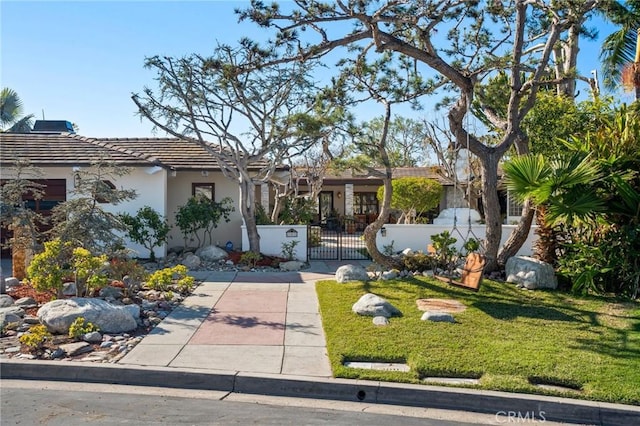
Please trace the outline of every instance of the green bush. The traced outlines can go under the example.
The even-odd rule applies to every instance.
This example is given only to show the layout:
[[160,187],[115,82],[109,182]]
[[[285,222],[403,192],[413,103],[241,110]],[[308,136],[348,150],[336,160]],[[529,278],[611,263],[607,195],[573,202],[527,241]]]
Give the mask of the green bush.
[[68,333],[69,337],[76,338],[74,339],[79,339],[83,336],[88,333],[99,331],[98,327],[92,323],[87,321],[82,317],[77,317],[70,326]]
[[52,334],[47,330],[46,326],[42,325],[36,325],[31,327],[28,332],[19,337],[20,343],[28,347],[32,352],[41,349],[46,341],[53,338]]
[[144,247],[149,250],[149,257],[151,261],[155,261],[155,257],[154,248],[168,242],[169,237],[169,233],[171,229],[166,220],[157,212],[149,206],[145,206],[137,211],[136,216],[132,216],[127,213],[120,214],[120,218],[126,228],[127,234],[132,241],[140,244]]
[[293,240],[291,241],[282,243],[282,254],[285,259],[289,260],[293,260],[294,259],[295,251],[295,247],[301,242],[297,240]]
[[250,251],[243,253],[240,258],[240,263],[248,266],[252,268],[256,266],[257,262],[261,260],[262,256],[260,254],[253,252]]
[[426,254],[417,252],[411,255],[403,257],[403,261],[404,269],[411,271],[416,271],[420,272],[432,269],[434,261],[433,257]]
[[78,247],[73,252],[71,261],[76,283],[76,296],[90,295],[94,289],[105,286],[108,282],[108,278],[105,273],[107,262],[107,255],[94,256],[86,249]]
[[166,268],[156,271],[150,275],[146,282],[148,287],[154,290],[161,291],[169,291],[174,286],[176,290],[182,293],[190,292],[193,287],[194,283],[193,277],[187,275],[187,268],[183,265],[178,265],[172,268]]
[[59,239],[55,239],[44,243],[44,251],[35,255],[27,270],[27,274],[30,281],[38,291],[55,291],[58,297],[62,298],[62,287],[64,280],[72,274],[71,260],[73,251],[71,242],[63,242]]

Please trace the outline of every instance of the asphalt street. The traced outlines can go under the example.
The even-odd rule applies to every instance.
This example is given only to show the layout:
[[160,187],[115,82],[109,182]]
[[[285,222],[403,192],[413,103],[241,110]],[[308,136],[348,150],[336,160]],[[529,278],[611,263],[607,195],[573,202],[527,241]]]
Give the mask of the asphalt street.
[[[220,391],[206,391],[118,385],[10,380],[3,380],[0,392],[2,425],[14,425],[83,426],[89,423],[93,425],[331,425],[403,425],[440,426],[490,425],[509,424],[508,417],[457,411],[337,401],[238,394]],[[547,421],[545,425],[558,425]]]

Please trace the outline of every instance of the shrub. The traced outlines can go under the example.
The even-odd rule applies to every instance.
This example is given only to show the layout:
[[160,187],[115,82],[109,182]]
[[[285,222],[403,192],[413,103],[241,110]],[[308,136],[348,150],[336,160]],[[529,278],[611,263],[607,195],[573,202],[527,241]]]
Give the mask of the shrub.
[[122,258],[113,258],[109,263],[108,270],[111,277],[122,281],[125,276],[129,277],[131,281],[139,283],[146,280],[148,274],[144,267],[135,260]]
[[87,321],[82,317],[77,317],[69,327],[68,335],[73,338],[78,339],[88,333],[99,331],[98,327],[92,323]]
[[457,251],[454,246],[457,240],[456,238],[452,237],[448,231],[443,231],[442,233],[431,236],[432,244],[435,250],[435,262],[438,267],[451,271],[455,266],[455,258]]
[[240,263],[246,265],[247,265],[252,268],[256,266],[257,262],[261,260],[262,259],[262,255],[261,254],[250,251],[243,253],[240,258]]
[[229,223],[229,214],[235,210],[232,204],[232,198],[226,197],[218,203],[203,196],[197,196],[189,199],[186,205],[179,207],[175,217],[176,224],[182,232],[186,248],[187,240],[191,240],[195,237],[198,243],[199,248],[202,243],[197,231],[204,230],[204,235],[209,237],[209,244],[212,240],[212,232],[222,218]]
[[427,254],[417,252],[411,255],[403,257],[403,261],[404,269],[411,271],[416,271],[420,272],[432,269],[433,265],[433,258]]
[[175,281],[175,288],[182,293],[188,292],[193,288],[194,282],[193,277],[187,275],[187,268],[183,265],[178,265],[171,268],[166,268],[156,271],[150,275],[146,282],[148,287],[154,290],[163,291],[169,291]]
[[132,241],[140,244],[144,247],[149,250],[149,257],[151,261],[155,261],[155,257],[154,248],[168,242],[169,237],[169,233],[171,229],[166,220],[157,212],[149,206],[145,206],[137,211],[136,216],[132,216],[126,213],[121,214],[120,217],[126,228],[127,234]]
[[71,261],[76,283],[76,295],[81,296],[85,294],[90,295],[94,289],[105,286],[108,282],[108,278],[105,274],[105,266],[107,263],[107,255],[94,256],[86,249],[80,247],[73,250],[72,259]]
[[27,270],[27,273],[30,281],[38,291],[55,291],[60,299],[62,296],[62,286],[65,278],[72,273],[71,263],[72,251],[72,246],[70,242],[63,242],[59,239],[55,239],[44,243],[44,251],[35,255]]
[[28,347],[32,352],[41,349],[46,341],[53,338],[52,334],[47,330],[46,326],[42,325],[36,325],[31,327],[28,332],[22,335],[19,339],[20,343]]
[[295,251],[295,247],[301,242],[297,240],[293,240],[291,241],[282,243],[282,254],[285,259],[289,260],[293,260],[294,259]]

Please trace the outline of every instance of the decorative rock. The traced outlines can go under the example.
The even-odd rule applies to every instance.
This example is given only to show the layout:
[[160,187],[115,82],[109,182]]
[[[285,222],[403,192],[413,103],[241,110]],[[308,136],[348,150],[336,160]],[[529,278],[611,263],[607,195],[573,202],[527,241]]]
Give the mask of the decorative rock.
[[40,323],[39,319],[35,316],[31,315],[25,315],[23,319],[24,323],[32,325],[39,324],[41,324]]
[[557,280],[552,266],[539,260],[523,256],[515,256],[508,259],[505,268],[507,282],[518,284],[528,289],[539,289],[544,288],[557,289]]
[[30,297],[24,297],[19,299],[14,302],[14,305],[19,306],[24,309],[32,308],[38,306],[37,302],[32,298]]
[[394,315],[401,315],[400,311],[383,298],[371,293],[367,293],[360,298],[352,307],[352,311],[359,315],[374,316],[372,317],[381,316],[389,318]]
[[77,291],[76,283],[72,282],[67,282],[63,284],[62,289],[62,294],[65,296],[75,296]]
[[216,261],[221,259],[225,259],[228,255],[227,251],[221,248],[214,245],[203,247],[197,250],[195,254],[200,257],[201,260],[210,261]]
[[[9,324],[15,324],[15,325],[19,324],[22,320],[20,316],[15,313],[11,312],[1,312],[0,315],[0,329],[4,330]],[[16,327],[11,327],[14,328]]]
[[385,326],[389,324],[389,322],[387,318],[383,316],[375,316],[373,319],[373,324],[377,326]]
[[20,280],[19,280],[15,277],[6,277],[5,280],[5,284],[7,288],[20,286]]
[[137,326],[136,320],[125,306],[115,306],[100,299],[80,298],[74,298],[72,299],[54,300],[43,305],[38,311],[37,315],[41,323],[44,324],[52,333],[67,334],[72,322],[78,317],[82,317],[87,321],[95,324],[98,328],[104,332],[113,333],[118,333],[135,329]]
[[119,299],[123,297],[122,289],[117,287],[107,286],[101,289],[100,288],[99,296],[104,298],[108,298]]
[[383,280],[390,280],[394,279],[398,277],[398,272],[394,270],[389,270],[391,271],[386,271],[382,273],[380,279]]
[[129,304],[131,305],[126,305],[122,307],[129,312],[136,321],[140,316],[140,306],[136,304]]
[[13,298],[10,296],[5,294],[1,294],[0,297],[0,308],[8,307],[13,305],[14,303]]
[[184,258],[182,263],[189,269],[194,269],[198,268],[201,264],[202,263],[200,257],[194,254],[190,253],[189,253]]
[[369,281],[369,276],[365,268],[358,265],[349,264],[341,266],[337,269],[335,274],[335,278],[338,283],[344,283],[350,281]]
[[434,271],[432,270],[426,270],[422,272],[422,275],[428,277],[433,277],[434,275]]
[[435,322],[444,322],[455,323],[455,320],[451,314],[443,312],[435,311],[427,311],[422,315],[421,320],[425,321],[429,320]]
[[82,336],[82,340],[86,342],[93,343],[101,342],[102,340],[102,336],[100,332],[94,331],[96,332],[91,332],[87,333]]
[[304,263],[300,261],[298,261],[293,260],[293,261],[282,262],[279,266],[281,271],[297,271],[301,270],[304,265]]
[[66,356],[73,356],[78,355],[84,353],[90,352],[94,349],[86,342],[73,342],[75,343],[63,344],[58,347],[68,355]]
[[55,359],[59,358],[64,357],[65,353],[65,351],[60,348],[56,348],[50,355],[51,359]]
[[12,306],[4,307],[0,308],[0,315],[4,314],[8,314],[10,313],[15,315],[21,318],[24,317],[25,313],[23,309],[19,306],[11,305]]

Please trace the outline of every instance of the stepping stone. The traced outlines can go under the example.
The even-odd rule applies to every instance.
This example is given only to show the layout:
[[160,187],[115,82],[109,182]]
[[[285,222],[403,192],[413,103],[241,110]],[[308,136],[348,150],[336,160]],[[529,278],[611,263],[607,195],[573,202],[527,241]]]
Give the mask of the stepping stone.
[[435,311],[453,313],[457,313],[465,311],[467,308],[467,306],[460,302],[456,300],[452,299],[444,299],[431,298],[427,299],[420,299],[416,300],[417,306],[419,310],[424,311]]

